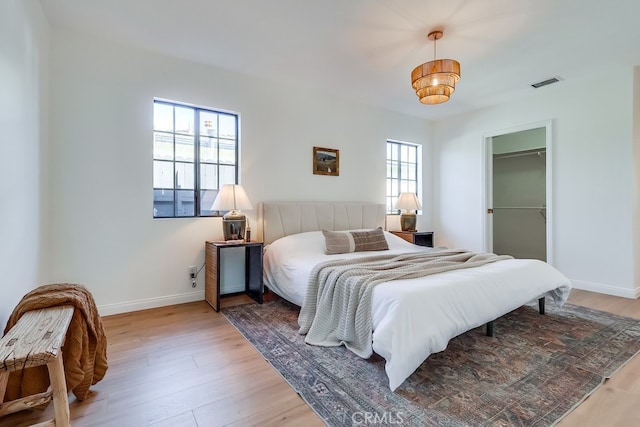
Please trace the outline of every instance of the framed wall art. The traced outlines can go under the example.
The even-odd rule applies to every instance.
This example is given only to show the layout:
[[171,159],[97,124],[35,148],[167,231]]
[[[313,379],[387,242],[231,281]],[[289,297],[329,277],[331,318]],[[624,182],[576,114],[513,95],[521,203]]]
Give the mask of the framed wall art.
[[315,174],[322,175],[339,176],[339,150],[319,147],[313,147],[313,173]]

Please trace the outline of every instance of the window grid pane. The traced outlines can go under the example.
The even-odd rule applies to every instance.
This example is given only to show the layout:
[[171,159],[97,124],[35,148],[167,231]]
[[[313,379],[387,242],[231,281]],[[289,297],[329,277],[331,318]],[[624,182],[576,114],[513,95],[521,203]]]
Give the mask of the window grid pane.
[[174,126],[176,134],[190,135],[194,135],[195,108],[180,106],[175,105],[175,122]]
[[154,103],[154,129],[157,131],[164,131],[172,133],[174,132],[173,119],[173,108],[171,105],[160,103]]
[[190,217],[195,216],[195,196],[193,191],[181,191],[176,191],[176,199],[177,203],[176,216],[179,217]]
[[200,188],[204,190],[218,190],[218,164],[209,164],[201,163],[200,168]]
[[160,218],[173,217],[175,216],[174,211],[174,190],[166,190],[154,190],[154,217]]
[[176,188],[181,189],[195,189],[195,176],[194,178],[195,164],[193,163],[176,163]]
[[186,135],[176,134],[175,139],[175,154],[176,160],[183,161],[195,161],[194,138],[195,137]]
[[218,115],[213,112],[207,111],[203,111],[200,115],[200,136],[218,137]]
[[174,145],[174,141],[173,134],[164,132],[159,132],[155,131],[154,134],[154,160],[173,160],[174,156],[173,149]]
[[154,161],[154,188],[167,189],[174,189],[174,163],[167,161]]
[[153,178],[154,194],[153,217],[158,218],[212,216],[219,213],[211,211],[211,205],[221,185],[238,183],[238,115],[165,101],[154,100],[153,141]]
[[200,141],[200,162],[206,162],[217,163],[218,159],[218,140],[214,138],[204,137],[201,136]]

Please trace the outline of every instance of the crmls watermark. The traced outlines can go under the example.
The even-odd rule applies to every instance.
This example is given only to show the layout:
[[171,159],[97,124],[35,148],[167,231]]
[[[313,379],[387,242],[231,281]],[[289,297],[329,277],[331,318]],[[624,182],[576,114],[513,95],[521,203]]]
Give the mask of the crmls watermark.
[[401,412],[388,412],[386,411],[381,413],[367,412],[357,412],[353,413],[351,417],[351,421],[356,425],[402,425],[404,421],[403,416]]

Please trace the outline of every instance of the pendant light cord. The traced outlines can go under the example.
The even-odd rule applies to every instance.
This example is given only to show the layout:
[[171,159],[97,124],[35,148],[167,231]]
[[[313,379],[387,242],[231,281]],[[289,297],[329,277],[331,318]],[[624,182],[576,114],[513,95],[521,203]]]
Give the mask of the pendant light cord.
[[434,60],[438,59],[437,58],[436,53],[436,48],[437,38],[434,37]]

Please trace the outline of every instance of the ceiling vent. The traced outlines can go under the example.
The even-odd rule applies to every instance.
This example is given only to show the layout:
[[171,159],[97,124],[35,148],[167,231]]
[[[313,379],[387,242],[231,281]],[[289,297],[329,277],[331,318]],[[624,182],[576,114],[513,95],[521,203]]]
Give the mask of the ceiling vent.
[[544,86],[559,82],[562,79],[559,77],[555,77],[536,83],[532,84],[531,86],[536,89]]

